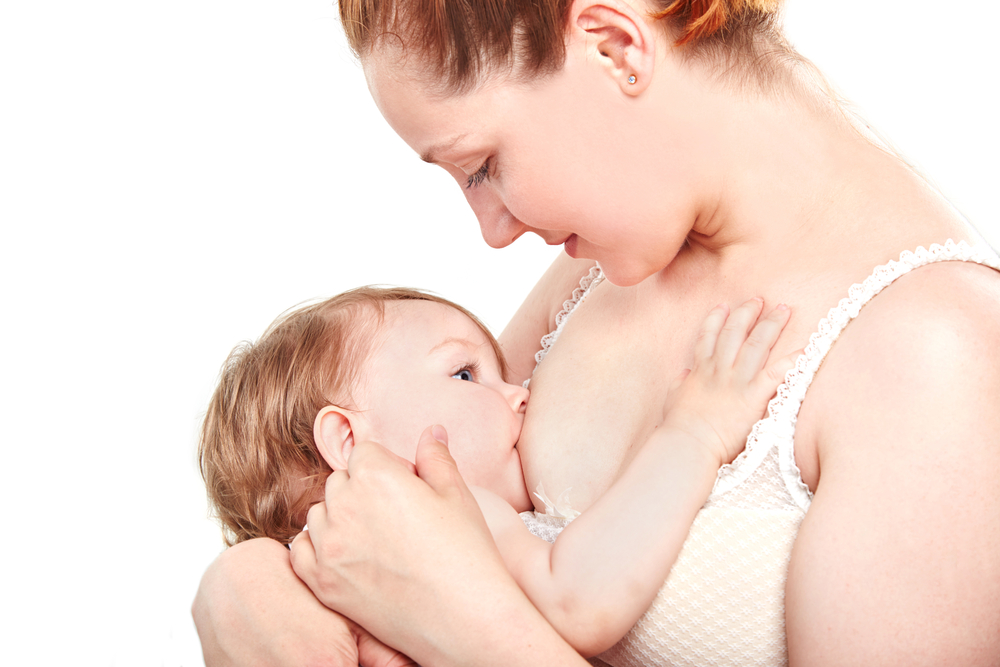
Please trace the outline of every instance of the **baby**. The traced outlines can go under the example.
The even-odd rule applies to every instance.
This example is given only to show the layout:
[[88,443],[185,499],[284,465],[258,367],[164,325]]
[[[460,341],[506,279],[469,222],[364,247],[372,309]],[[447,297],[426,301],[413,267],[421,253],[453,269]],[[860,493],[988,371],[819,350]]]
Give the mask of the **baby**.
[[697,342],[692,370],[673,384],[662,421],[609,490],[584,513],[567,525],[553,544],[538,538],[525,525],[547,523],[533,514],[516,447],[527,406],[528,389],[506,382],[506,366],[498,343],[480,321],[458,305],[416,290],[364,287],[284,315],[272,324],[257,343],[240,346],[229,356],[206,416],[199,451],[202,472],[229,544],[257,537],[269,537],[287,543],[303,528],[309,507],[322,499],[325,479],[333,470],[345,470],[355,442],[374,441],[412,462],[420,433],[432,423],[445,426],[451,455],[476,497],[499,550],[514,579],[557,631],[584,655],[595,655],[616,643],[649,607],[679,552],[695,515],[709,496],[719,467],[735,458],[786,371],[792,367],[791,357],[767,364],[770,349],[789,318],[783,305],[761,317],[764,302],[755,298],[732,312],[720,305],[708,315]]

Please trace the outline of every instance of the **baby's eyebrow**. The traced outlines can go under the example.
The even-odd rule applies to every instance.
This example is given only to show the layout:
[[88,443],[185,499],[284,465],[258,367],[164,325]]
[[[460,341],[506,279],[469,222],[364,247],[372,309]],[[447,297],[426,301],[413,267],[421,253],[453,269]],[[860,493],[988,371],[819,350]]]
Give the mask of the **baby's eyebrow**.
[[465,338],[459,337],[450,337],[445,339],[430,349],[429,354],[432,354],[444,348],[455,346],[459,346],[473,350],[478,349],[479,346],[475,344],[471,341]]

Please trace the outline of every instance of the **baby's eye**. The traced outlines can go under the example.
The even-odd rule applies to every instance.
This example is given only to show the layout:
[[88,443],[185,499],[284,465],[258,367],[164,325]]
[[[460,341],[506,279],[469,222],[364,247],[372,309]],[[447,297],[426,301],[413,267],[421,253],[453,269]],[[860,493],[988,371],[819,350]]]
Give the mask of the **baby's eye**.
[[458,379],[471,382],[475,380],[472,371],[469,369],[462,369],[453,375],[452,378]]

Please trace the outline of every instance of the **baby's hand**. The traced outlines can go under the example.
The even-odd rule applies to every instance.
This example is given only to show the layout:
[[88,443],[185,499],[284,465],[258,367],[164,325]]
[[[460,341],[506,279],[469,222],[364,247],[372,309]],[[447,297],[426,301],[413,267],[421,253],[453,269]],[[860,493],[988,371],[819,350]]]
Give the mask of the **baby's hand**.
[[669,392],[662,428],[676,429],[694,437],[718,456],[720,465],[731,462],[743,448],[753,424],[763,416],[767,403],[792,367],[797,353],[767,364],[770,351],[789,319],[790,310],[781,304],[762,317],[763,299],[755,298],[743,304],[730,314],[727,306],[721,304],[712,310],[702,325],[695,348],[693,369],[681,374]]

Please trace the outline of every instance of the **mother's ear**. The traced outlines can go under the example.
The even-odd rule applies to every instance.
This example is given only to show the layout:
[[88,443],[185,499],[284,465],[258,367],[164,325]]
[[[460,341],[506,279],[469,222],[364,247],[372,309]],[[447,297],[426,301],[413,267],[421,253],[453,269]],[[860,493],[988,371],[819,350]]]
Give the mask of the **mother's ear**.
[[643,92],[651,82],[655,68],[657,32],[653,25],[631,5],[621,0],[574,0],[570,10],[569,24],[571,41],[575,37],[581,40],[588,57],[596,57],[627,95],[636,96]]
[[333,470],[348,470],[347,462],[355,444],[355,437],[353,420],[358,420],[357,415],[333,405],[322,408],[318,413],[314,422],[314,440],[321,455]]

